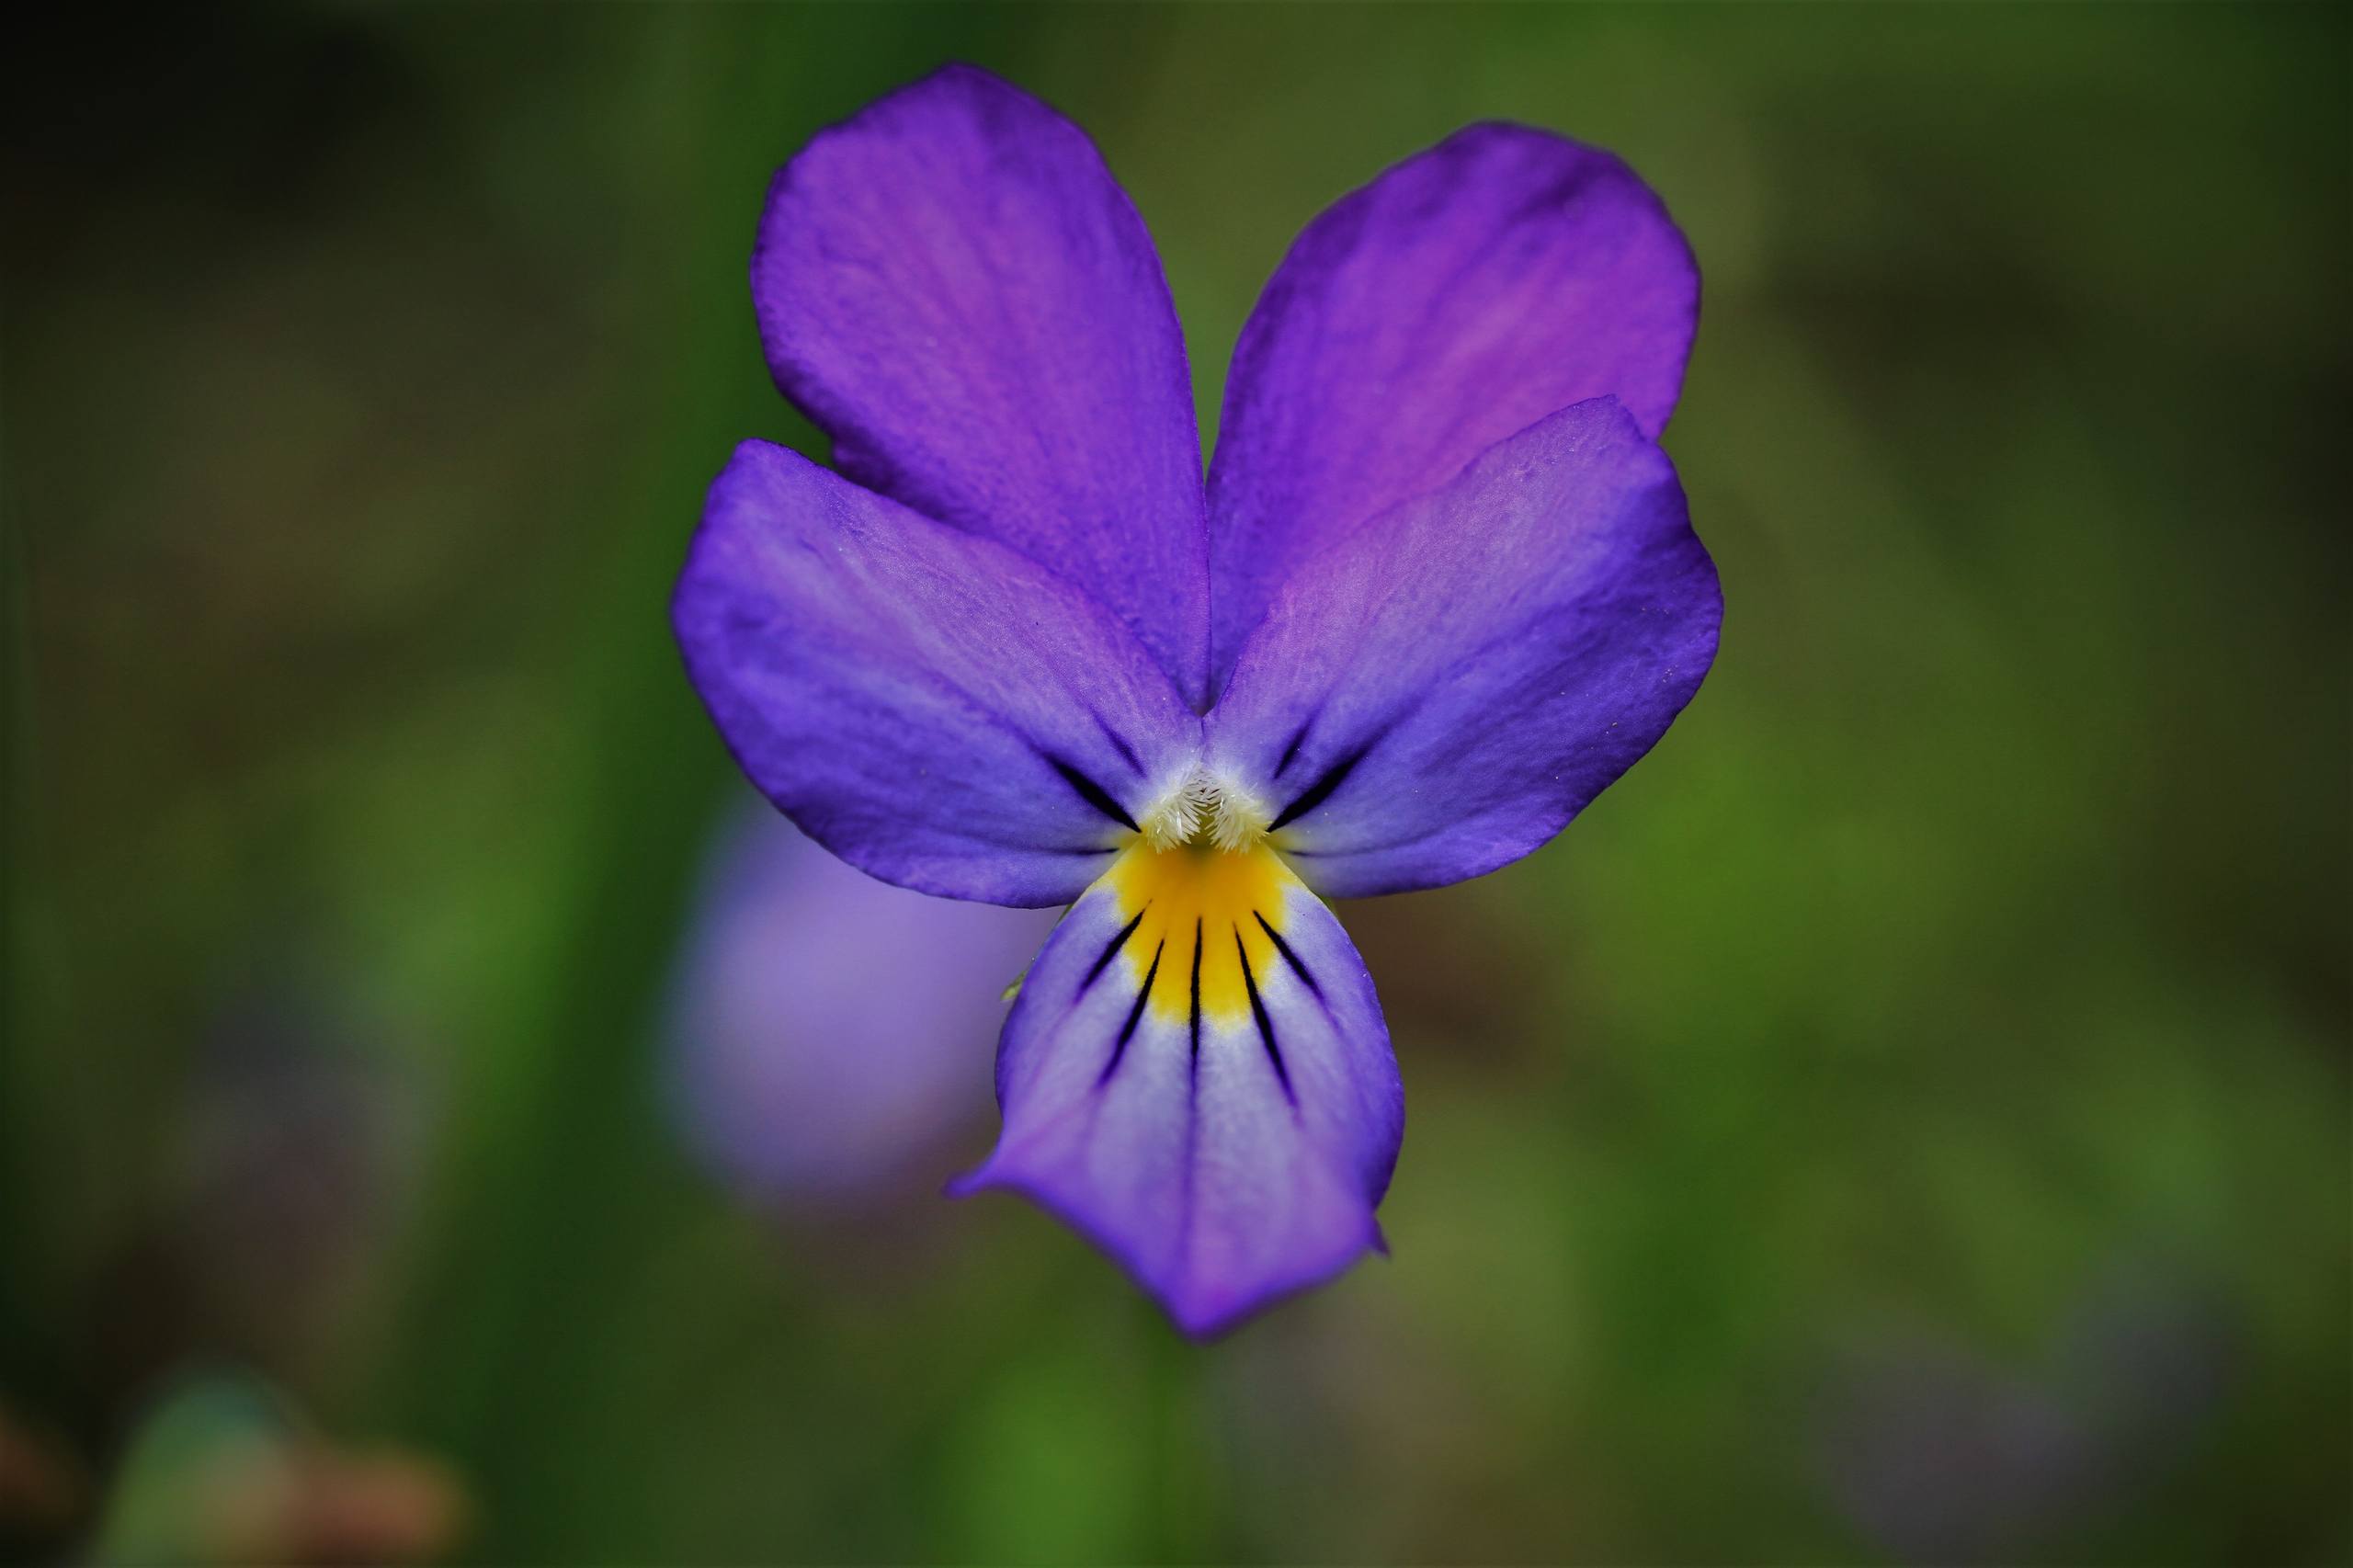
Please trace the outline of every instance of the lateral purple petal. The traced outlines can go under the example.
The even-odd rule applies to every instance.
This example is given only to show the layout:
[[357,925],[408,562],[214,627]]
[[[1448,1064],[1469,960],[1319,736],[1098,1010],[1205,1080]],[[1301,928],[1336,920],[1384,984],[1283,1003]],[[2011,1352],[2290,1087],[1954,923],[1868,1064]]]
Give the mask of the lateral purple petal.
[[1699,687],[1715,653],[1722,601],[1714,567],[1692,530],[1671,462],[1612,399],[1597,399],[1563,411],[1487,451],[1446,488],[1404,503],[1329,549],[1295,575],[1244,650],[1229,691],[1210,720],[1210,756],[1258,791],[1274,813],[1274,843],[1318,892],[1342,898],[1438,886],[1480,875],[1536,849],[1656,742]]
[[1196,707],[1205,702],[1208,600],[1200,454],[1180,328],[1147,229],[1084,131],[1044,104],[983,71],[955,65],[887,97],[818,137],[775,176],[752,262],[752,286],[766,353],[780,388],[835,439],[841,472],[926,514],[1005,543],[1077,583],[1126,621]]
[[[1403,1132],[1403,1096],[1372,982],[1336,919],[1296,878],[1282,876],[1264,908],[1222,922],[1190,914],[1153,937],[1113,889],[1114,876],[1089,892],[1063,921],[1032,967],[1001,1039],[996,1079],[1005,1128],[992,1158],[951,1190],[1010,1189],[1026,1195],[1078,1230],[1122,1266],[1188,1335],[1212,1337],[1282,1297],[1330,1279],[1382,1240],[1374,1214],[1393,1168]],[[1237,952],[1249,973],[1246,1003],[1228,1007],[1231,972],[1203,981],[1204,968],[1234,965]]]
[[1446,483],[1480,451],[1552,412],[1593,396],[1615,395],[1654,439],[1673,412],[1696,324],[1699,279],[1688,248],[1656,196],[1614,155],[1541,131],[1502,123],[1467,128],[1336,202],[1302,233],[1264,291],[1236,347],[1209,486],[1213,622],[1212,687],[1221,687],[1243,642],[1292,570],[1341,532],[1401,501]]
[[1105,868],[1163,779],[1189,765],[1200,723],[1134,636],[1103,607],[1006,546],[936,523],[779,448],[749,441],[716,480],[673,600],[673,619],[689,676],[738,762],[765,794],[821,844],[872,875],[924,892],[1029,907],[1074,900]]

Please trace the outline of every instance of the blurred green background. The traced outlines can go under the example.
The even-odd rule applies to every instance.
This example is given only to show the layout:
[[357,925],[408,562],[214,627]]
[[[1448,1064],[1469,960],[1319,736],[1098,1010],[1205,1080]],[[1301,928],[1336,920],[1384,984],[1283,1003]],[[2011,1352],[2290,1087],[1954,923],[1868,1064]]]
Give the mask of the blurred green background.
[[[2353,1450],[2347,467],[2353,26],[2339,6],[319,7],[51,20],[8,49],[5,299],[6,1039],[0,1061],[0,1543],[18,1557],[418,1556],[480,1562],[2342,1562]],[[665,1088],[663,1006],[710,832],[740,787],[676,665],[664,605],[705,483],[740,437],[824,449],[767,383],[744,276],[767,176],[816,128],[949,57],[996,68],[1086,125],[1153,225],[1189,337],[1206,437],[1245,312],[1292,233],[1328,200],[1472,119],[1519,118],[1617,149],[1664,194],[1702,261],[1706,312],[1670,447],[1730,603],[1721,661],[1668,740],[1554,846],[1476,885],[1343,908],[1384,992],[1410,1104],[1387,1226],[1395,1254],[1208,1348],[1187,1345],[1082,1242],[1012,1199],[942,1202],[933,1184],[988,1146],[987,1039],[971,1040],[973,1106],[952,1154],[856,1204],[745,1206],[690,1157]],[[223,1481],[220,1450],[300,1456]]]

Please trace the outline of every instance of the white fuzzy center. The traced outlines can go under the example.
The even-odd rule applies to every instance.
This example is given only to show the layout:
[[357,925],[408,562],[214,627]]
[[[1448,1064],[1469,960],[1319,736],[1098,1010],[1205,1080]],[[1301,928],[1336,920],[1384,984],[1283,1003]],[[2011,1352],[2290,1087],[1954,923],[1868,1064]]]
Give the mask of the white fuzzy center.
[[1256,797],[1231,778],[1197,763],[1188,775],[1164,794],[1140,823],[1146,841],[1156,850],[1166,850],[1185,844],[1238,852],[1264,837],[1272,815]]

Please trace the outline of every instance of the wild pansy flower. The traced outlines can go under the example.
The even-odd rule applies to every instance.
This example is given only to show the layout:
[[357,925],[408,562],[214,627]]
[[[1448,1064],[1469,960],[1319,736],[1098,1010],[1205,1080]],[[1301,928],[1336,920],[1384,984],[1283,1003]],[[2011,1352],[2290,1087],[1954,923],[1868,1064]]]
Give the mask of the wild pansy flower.
[[714,483],[673,604],[688,674],[737,759],[767,797],[825,847],[881,880],[946,897],[1070,909],[1042,948],[1003,1028],[995,1075],[1005,1127],[993,1156],[960,1186],[1023,1191],[1106,1248],[1192,1334],[1214,1334],[1277,1296],[1327,1279],[1381,1240],[1375,1218],[1402,1140],[1402,1090],[1370,978],[1324,899],[1432,888],[1483,874],[1538,848],[1656,741],[1696,690],[1715,652],[1721,594],[1657,435],[1674,405],[1697,313],[1696,267],[1657,199],[1612,155],[1523,126],[1479,124],[1401,164],[1313,222],[1280,265],[1241,336],[1205,482],[1179,326],[1146,228],[1084,132],[1039,101],[983,72],[958,65],[895,93],[819,136],[775,177],[750,268],[763,347],[782,391],[835,439],[835,472],[767,443],[745,443]]

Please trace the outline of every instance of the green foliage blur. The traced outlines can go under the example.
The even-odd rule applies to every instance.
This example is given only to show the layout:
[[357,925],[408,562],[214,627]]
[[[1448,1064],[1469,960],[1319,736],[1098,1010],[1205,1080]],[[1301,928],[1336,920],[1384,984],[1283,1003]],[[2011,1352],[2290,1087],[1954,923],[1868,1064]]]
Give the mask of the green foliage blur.
[[[2353,1437],[2347,462],[2353,24],[2339,6],[407,6],[66,14],[9,47],[0,432],[5,510],[6,1037],[0,1048],[0,1551],[29,1561],[418,1556],[472,1562],[2343,1562]],[[1188,1345],[1077,1238],[1013,1199],[941,1200],[950,1159],[849,1209],[744,1205],[689,1156],[665,1083],[661,1012],[709,832],[741,786],[677,668],[665,602],[705,483],[742,437],[825,449],[767,383],[745,283],[766,177],[814,130],[950,57],[988,64],[1086,125],[1154,228],[1188,335],[1206,437],[1237,329],[1292,233],[1329,200],[1470,119],[1518,118],[1617,149],[1663,193],[1701,258],[1706,311],[1670,447],[1729,599],[1721,662],[1669,738],[1552,847],[1472,886],[1345,908],[1389,1006],[1410,1112],[1382,1259],[1208,1347]],[[250,1487],[187,1480],[217,1430],[265,1457]],[[988,1147],[987,1039],[974,1039],[966,1158]]]

